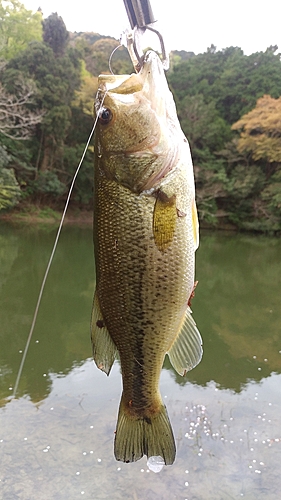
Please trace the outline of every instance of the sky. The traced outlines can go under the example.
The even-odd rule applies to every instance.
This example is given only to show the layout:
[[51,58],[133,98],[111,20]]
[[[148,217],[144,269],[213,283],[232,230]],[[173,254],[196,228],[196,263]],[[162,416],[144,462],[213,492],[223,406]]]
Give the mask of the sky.
[[[161,0],[150,0],[154,15],[158,22],[158,28],[162,34],[168,50],[185,50],[197,53],[204,52],[212,44],[220,49],[232,46],[241,47],[246,55],[259,51],[264,51],[271,45],[277,45],[281,53],[281,0],[269,0],[265,3],[252,0],[187,0],[173,0],[169,2]],[[78,0],[74,1],[64,0],[21,0],[27,9],[35,11],[40,6],[45,18],[53,12],[57,12],[63,19],[69,32],[92,31],[119,39],[121,34],[129,25],[124,5],[123,0]],[[158,46],[157,37],[149,40],[152,47],[157,50]]]

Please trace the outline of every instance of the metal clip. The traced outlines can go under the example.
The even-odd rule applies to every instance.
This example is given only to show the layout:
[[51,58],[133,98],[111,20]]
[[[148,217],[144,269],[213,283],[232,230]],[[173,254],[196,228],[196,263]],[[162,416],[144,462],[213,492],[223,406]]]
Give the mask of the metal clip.
[[132,34],[127,35],[127,46],[132,61],[137,72],[139,72],[143,64],[144,56],[141,46],[141,40],[147,28],[158,36],[160,43],[162,59],[162,63],[165,70],[169,69],[169,59],[166,52],[163,38],[160,32],[151,25],[156,22],[149,0],[123,0],[125,5],[132,31]]
[[127,13],[132,30],[136,26],[141,28],[156,21],[153,14],[149,0],[124,0],[124,2]]

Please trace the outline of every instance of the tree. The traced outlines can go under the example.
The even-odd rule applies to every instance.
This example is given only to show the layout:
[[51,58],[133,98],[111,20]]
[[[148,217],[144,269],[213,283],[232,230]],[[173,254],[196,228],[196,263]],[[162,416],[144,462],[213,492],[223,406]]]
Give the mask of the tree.
[[2,83],[10,94],[16,94],[15,82],[21,78],[33,81],[38,91],[30,110],[44,115],[42,121],[37,124],[33,138],[28,144],[28,149],[20,148],[18,152],[14,150],[13,144],[9,143],[7,147],[13,152],[12,156],[17,178],[21,185],[25,185],[26,195],[34,196],[38,199],[50,199],[54,196],[62,195],[66,190],[67,186],[71,179],[69,174],[65,171],[64,160],[66,141],[72,118],[72,102],[76,91],[79,87],[81,70],[80,55],[74,48],[66,48],[63,55],[54,52],[48,43],[34,41],[30,44],[7,64],[2,75]]
[[98,88],[98,78],[94,76],[88,71],[87,72],[86,66],[84,61],[82,61],[81,68],[81,85],[79,89],[75,92],[75,96],[72,104],[76,107],[81,107],[85,114],[93,116],[93,109],[95,96],[97,92]]
[[217,212],[217,199],[225,196],[225,189],[221,178],[222,162],[217,156],[217,152],[221,150],[224,144],[230,137],[230,128],[220,116],[216,109],[214,101],[206,103],[202,94],[190,96],[188,95],[178,103],[178,113],[182,128],[190,144],[195,170],[195,174],[198,210],[200,218],[210,222],[214,222]]
[[[281,132],[279,99],[281,95],[281,59],[276,46],[271,46],[264,52],[258,52],[247,57],[239,47],[229,47],[218,52],[212,45],[205,53],[191,57],[174,61],[168,80],[175,96],[181,124],[190,142],[195,166],[195,173],[198,204],[200,218],[217,221],[222,215],[242,229],[268,230],[281,230],[281,203],[280,199],[281,179],[280,169],[281,145]],[[241,130],[240,137],[232,140],[229,131],[234,122],[233,130]],[[256,110],[252,111],[257,102],[265,94],[271,95]]]
[[64,22],[62,18],[56,13],[52,13],[47,19],[43,21],[43,39],[46,44],[50,46],[56,56],[62,56],[65,52],[67,43],[69,38],[69,34],[67,30]]
[[204,101],[204,96],[201,94],[191,96],[187,95],[178,105],[178,114],[183,131],[188,138],[193,155],[196,159],[201,156],[200,152],[208,150],[213,152],[222,149],[223,145],[230,137],[230,128],[220,116],[215,106],[214,100],[206,104]]
[[237,147],[239,152],[249,152],[255,161],[263,159],[270,163],[281,163],[281,97],[274,99],[269,95],[265,95],[258,99],[255,108],[243,116],[242,118],[232,125],[232,130],[240,130],[240,136]]
[[270,47],[264,52],[259,52],[246,56],[242,53],[238,51],[234,52],[227,59],[219,82],[217,100],[217,107],[226,120],[231,124],[238,120],[244,114],[251,110],[255,105],[257,99],[265,94],[269,94],[273,97],[278,98],[281,94],[281,62],[279,53],[275,54],[277,50],[277,46]]
[[264,52],[258,52],[247,57],[239,47],[229,47],[217,52],[213,46],[206,52],[174,64],[172,73],[168,74],[168,78],[176,97],[180,101],[187,95],[203,94],[205,103],[213,101],[222,118],[230,125],[255,106],[256,99],[267,93],[276,98],[281,95],[281,65],[280,54],[276,53],[277,47],[270,47]]
[[0,211],[4,209],[10,208],[14,206],[17,202],[21,194],[19,186],[12,169],[7,168],[10,160],[10,158],[3,146],[0,146]]
[[31,110],[29,106],[34,103],[34,97],[36,94],[36,88],[34,82],[25,80],[21,78],[16,82],[16,94],[12,95],[6,92],[0,82],[0,136],[2,134],[9,138],[21,140],[29,138],[35,128],[42,120],[43,112],[35,111]]
[[86,33],[71,34],[71,45],[73,45],[79,49],[83,55],[87,71],[95,77],[102,73],[110,73],[109,60],[114,50],[118,47],[118,50],[115,51],[111,59],[110,64],[112,70],[114,74],[131,74],[134,70],[132,63],[127,50],[125,47],[121,46],[117,40],[111,37],[106,37],[93,33]]
[[36,40],[42,40],[42,14],[39,10],[35,13],[27,9],[17,0],[0,0],[0,52],[3,59],[8,60],[12,58],[22,50],[26,48],[29,42]]
[[33,161],[37,169],[46,170],[55,168],[56,164],[60,163],[63,153],[64,142],[71,122],[71,105],[76,90],[80,84],[80,63],[79,56],[74,49],[70,49],[62,56],[56,55],[50,47],[44,43],[34,42],[24,51],[23,51],[8,64],[4,76],[4,82],[7,87],[12,93],[15,77],[22,74],[26,77],[34,80],[38,89],[38,92],[35,105],[38,109],[45,112],[41,125],[37,129],[36,135],[38,143],[38,147]]
[[[246,114],[232,126],[232,129],[241,132],[237,142],[237,150],[248,157],[249,161],[255,162],[255,165],[243,172],[243,180],[244,184],[248,170],[252,176],[251,184],[252,188],[257,182],[259,185],[258,193],[251,199],[251,208],[252,222],[246,221],[246,227],[259,229],[265,231],[280,231],[281,227],[281,117],[281,97],[275,99],[268,95],[258,98],[255,108]],[[259,175],[255,175],[254,166],[257,173],[259,170]]]

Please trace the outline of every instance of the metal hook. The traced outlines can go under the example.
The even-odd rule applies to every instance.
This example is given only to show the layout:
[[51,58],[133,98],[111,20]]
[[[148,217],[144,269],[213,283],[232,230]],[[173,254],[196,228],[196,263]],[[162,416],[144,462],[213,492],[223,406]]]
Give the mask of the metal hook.
[[166,52],[163,38],[160,32],[150,25],[156,22],[149,0],[123,0],[125,5],[132,31],[132,34],[127,35],[127,47],[134,66],[137,72],[139,72],[143,64],[144,56],[141,46],[141,39],[147,29],[153,32],[158,36],[160,43],[162,59],[162,63],[165,70],[169,69],[169,60]]

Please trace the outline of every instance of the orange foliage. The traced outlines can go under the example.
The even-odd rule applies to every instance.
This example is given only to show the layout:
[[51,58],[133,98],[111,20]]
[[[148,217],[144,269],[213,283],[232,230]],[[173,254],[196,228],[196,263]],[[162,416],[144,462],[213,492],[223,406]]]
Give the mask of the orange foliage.
[[232,130],[241,130],[240,136],[237,147],[238,151],[243,152],[247,151],[251,153],[253,160],[265,159],[269,162],[281,162],[281,97],[275,99],[268,95],[265,95],[258,99],[255,108],[246,114],[238,121],[232,125]]

